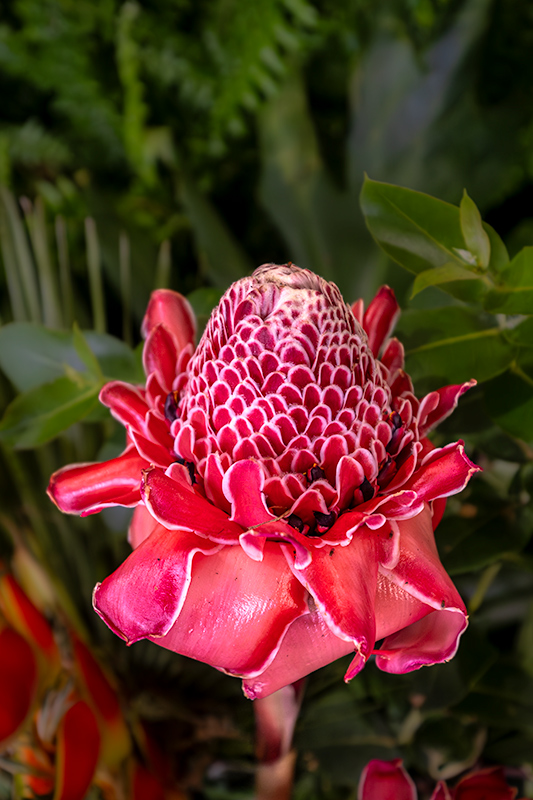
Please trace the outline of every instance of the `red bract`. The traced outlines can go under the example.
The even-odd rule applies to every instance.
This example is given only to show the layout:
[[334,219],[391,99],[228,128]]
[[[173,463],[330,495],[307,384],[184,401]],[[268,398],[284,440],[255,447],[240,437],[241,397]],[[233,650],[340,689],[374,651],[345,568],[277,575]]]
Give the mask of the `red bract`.
[[467,459],[461,441],[436,450],[425,435],[453,410],[460,395],[474,383],[446,387],[417,400],[403,366],[403,346],[388,337],[399,309],[391,289],[383,287],[364,313],[362,301],[347,307],[336,286],[292,265],[265,265],[230,287],[213,314],[195,352],[193,315],[184,297],[164,289],[153,293],[143,325],[146,387],[111,382],[102,389],[101,399],[128,430],[128,446],[121,456],[107,463],[70,466],[52,476],[48,493],[64,512],[89,514],[111,505],[137,506],[129,534],[134,553],[94,591],[94,608],[113,631],[130,643],[144,638],[243,678],[246,695],[262,697],[349,652],[355,654],[345,679],[355,676],[373,652],[381,670],[401,673],[452,658],[467,622],[464,604],[439,561],[433,534],[447,496],[462,490],[477,467]]
[[[392,761],[373,760],[366,766],[361,775],[358,792],[358,800],[408,800],[417,800],[417,793],[415,785],[403,766],[400,758]],[[517,789],[510,787],[506,781],[503,769],[499,766],[467,773],[452,790],[443,780],[439,782],[431,796],[431,800],[513,800],[517,794]]]

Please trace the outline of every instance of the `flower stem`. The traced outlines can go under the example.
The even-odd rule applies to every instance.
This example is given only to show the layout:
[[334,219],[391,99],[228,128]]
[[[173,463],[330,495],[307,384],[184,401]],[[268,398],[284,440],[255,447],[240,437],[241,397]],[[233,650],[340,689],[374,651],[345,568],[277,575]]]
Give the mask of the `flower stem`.
[[293,733],[299,712],[304,689],[305,681],[301,680],[285,687],[264,698],[254,700],[254,706],[256,725],[256,752],[258,763],[256,774],[256,800],[290,800],[296,760],[296,752],[291,749]]

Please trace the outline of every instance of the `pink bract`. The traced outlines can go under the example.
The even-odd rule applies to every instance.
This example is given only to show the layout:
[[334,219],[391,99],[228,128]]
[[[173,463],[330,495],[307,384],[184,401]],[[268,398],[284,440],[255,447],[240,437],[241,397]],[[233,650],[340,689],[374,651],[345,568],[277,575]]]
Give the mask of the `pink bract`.
[[345,679],[354,677],[374,652],[379,669],[400,673],[450,659],[467,624],[465,606],[439,560],[432,531],[442,514],[446,497],[462,490],[477,468],[466,456],[462,442],[435,449],[426,434],[454,409],[461,394],[475,383],[447,386],[418,400],[403,366],[403,345],[389,335],[399,311],[393,292],[383,286],[365,312],[361,301],[348,307],[336,286],[297,266],[267,264],[231,286],[212,315],[195,351],[193,313],[184,297],[165,289],[153,293],[143,324],[146,387],[111,381],[102,389],[101,400],[128,431],[126,451],[107,463],[69,466],[52,475],[48,494],[63,511],[85,515],[113,505],[136,506],[129,536],[134,551],[120,567],[94,590],[94,607],[107,625],[130,644],[144,638],[242,678],[247,697],[263,697],[345,654],[354,654]]
[[[371,760],[362,772],[358,789],[358,800],[417,800],[418,796],[415,785],[399,758],[391,761]],[[513,800],[517,794],[517,789],[508,786],[502,767],[492,767],[473,771],[461,778],[454,788],[449,788],[445,781],[439,781],[432,794],[430,800]]]

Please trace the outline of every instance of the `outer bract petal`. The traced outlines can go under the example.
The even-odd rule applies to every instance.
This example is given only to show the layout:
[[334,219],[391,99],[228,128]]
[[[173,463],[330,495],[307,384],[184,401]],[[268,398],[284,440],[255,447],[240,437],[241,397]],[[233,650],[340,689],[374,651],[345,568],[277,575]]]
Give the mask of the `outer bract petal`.
[[356,654],[346,679],[353,677],[363,666],[374,647],[375,637],[374,599],[376,588],[378,569],[378,560],[376,556],[377,540],[376,532],[362,526],[356,533],[350,544],[343,548],[324,548],[316,550],[309,566],[302,569],[293,568],[294,573],[311,594],[320,613],[332,631],[339,639],[352,642]]
[[156,640],[158,644],[180,653],[205,662],[234,675],[244,676],[260,674],[274,658],[280,647],[287,628],[299,617],[308,611],[304,590],[288,569],[284,556],[275,544],[267,543],[262,563],[253,562],[238,546],[228,546],[211,556],[198,555],[193,562],[192,579],[187,596],[177,620],[167,635]]
[[316,670],[354,651],[354,644],[339,638],[331,631],[318,611],[299,616],[289,627],[274,658],[267,668],[255,677],[247,678],[242,682],[245,695],[251,699],[265,697],[286,685],[294,682]]
[[479,467],[471,462],[465,452],[463,442],[457,442],[440,449],[435,449],[427,455],[422,465],[404,485],[402,489],[415,491],[421,501],[427,501],[456,494],[464,488],[474,473],[480,471]]
[[444,781],[439,781],[430,799],[431,800],[453,800],[449,789]]
[[159,525],[149,538],[143,541],[113,574],[95,587],[93,598],[93,607],[110,628],[130,644],[149,636],[161,637],[169,631],[180,612],[190,583],[192,562],[197,553],[212,553],[220,549],[221,545],[214,544],[186,531],[170,531]]
[[147,338],[153,329],[160,324],[164,325],[175,339],[178,351],[182,350],[189,344],[193,344],[196,331],[196,322],[194,313],[188,301],[180,294],[171,290],[161,289],[153,292],[142,324],[142,337]]
[[361,775],[358,792],[358,800],[417,800],[416,788],[412,780],[404,768],[401,759],[390,761],[373,760],[368,763]]
[[[385,671],[403,673],[422,666],[449,660],[456,652],[460,636],[466,628],[468,622],[465,607],[453,584],[441,564],[437,553],[432,529],[430,509],[427,505],[418,516],[398,523],[400,530],[400,558],[394,570],[381,569],[383,576],[396,586],[395,594],[399,605],[404,605],[406,609],[412,608],[414,620],[409,626],[387,636],[376,656],[376,665]],[[408,600],[404,595],[410,595],[412,599]],[[383,630],[377,635],[385,635]]]
[[115,505],[134,506],[140,501],[140,493],[141,471],[150,465],[130,445],[122,455],[109,461],[100,463],[80,464],[63,468],[52,475],[48,489],[48,495],[61,511],[66,513],[86,515],[98,511],[107,506]]
[[512,800],[516,797],[517,789],[510,787],[506,782],[503,768],[495,767],[474,772],[467,775],[461,779],[455,788],[453,796],[454,800]]
[[377,355],[383,343],[389,335],[394,326],[400,310],[393,291],[387,286],[383,286],[378,291],[376,295],[369,305],[364,315],[363,322],[363,327],[367,333],[369,338],[369,344],[374,355]]

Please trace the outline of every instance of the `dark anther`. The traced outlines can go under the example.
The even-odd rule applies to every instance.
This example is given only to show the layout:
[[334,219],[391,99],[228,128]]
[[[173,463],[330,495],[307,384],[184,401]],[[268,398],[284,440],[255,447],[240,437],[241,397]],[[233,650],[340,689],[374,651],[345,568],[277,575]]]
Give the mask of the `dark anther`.
[[309,483],[324,479],[325,477],[325,472],[318,464],[314,464],[306,473],[306,477]]
[[165,402],[164,411],[165,418],[171,423],[177,418],[178,406],[178,392],[173,391],[168,394]]
[[328,530],[332,527],[336,519],[336,516],[334,512],[331,512],[327,514],[317,511],[313,511],[316,521],[316,532],[320,535],[324,534]]
[[395,461],[389,456],[383,463],[378,473],[377,482],[379,485],[381,487],[387,484],[393,477],[397,470]]
[[363,503],[373,498],[374,494],[374,490],[371,484],[365,476],[365,478],[362,483],[359,487],[363,497]]
[[303,521],[297,514],[292,514],[288,517],[287,521],[289,525],[297,530],[298,532],[302,533],[304,529],[305,525]]
[[186,467],[189,473],[190,478],[193,485],[196,483],[194,462],[188,461],[180,457],[178,457],[174,460],[178,463]]
[[390,421],[392,426],[392,431],[394,432],[395,431],[402,426],[403,422],[401,417],[399,413],[395,411],[391,413],[390,417]]
[[404,432],[403,424],[403,420],[398,412],[394,412],[390,415],[389,420],[391,423],[391,438],[386,447],[386,451],[389,453],[393,453],[397,450]]

